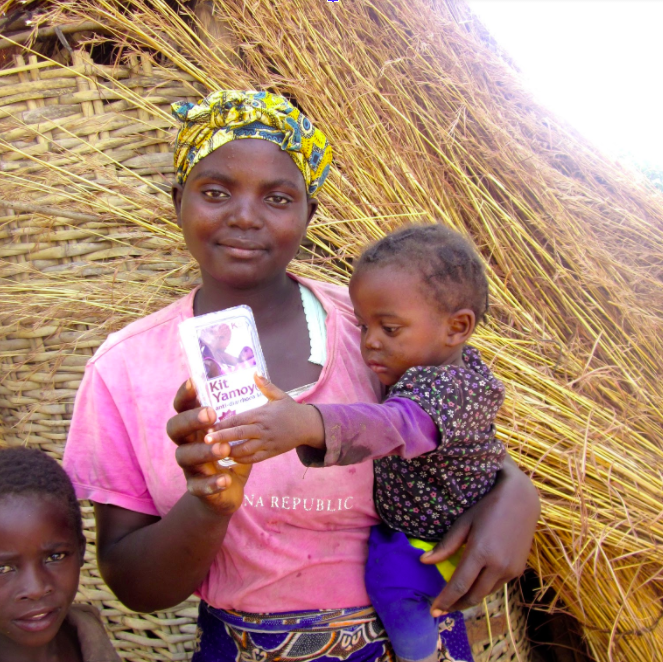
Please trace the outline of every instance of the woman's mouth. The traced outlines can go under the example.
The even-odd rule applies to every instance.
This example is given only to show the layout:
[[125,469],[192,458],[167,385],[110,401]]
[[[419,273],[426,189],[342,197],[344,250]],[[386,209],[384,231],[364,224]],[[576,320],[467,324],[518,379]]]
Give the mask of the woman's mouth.
[[261,246],[256,244],[240,242],[219,243],[219,244],[227,255],[239,259],[251,259],[264,253],[265,249]]
[[27,632],[39,632],[48,629],[58,620],[60,608],[44,609],[21,617],[13,620],[13,622],[18,628]]

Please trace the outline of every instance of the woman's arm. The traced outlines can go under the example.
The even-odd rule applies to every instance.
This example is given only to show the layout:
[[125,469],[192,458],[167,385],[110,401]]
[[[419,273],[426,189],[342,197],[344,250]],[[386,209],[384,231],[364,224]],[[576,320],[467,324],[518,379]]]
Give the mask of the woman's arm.
[[196,408],[195,391],[188,381],[178,391],[174,403],[177,414],[168,422],[168,434],[177,445],[176,458],[186,477],[188,491],[163,518],[143,514],[110,505],[94,504],[97,527],[97,551],[100,570],[105,581],[123,603],[136,611],[150,612],[174,606],[189,597],[204,579],[224,539],[230,518],[242,503],[244,487],[251,467],[241,464],[221,471],[214,462],[220,456],[218,447],[205,444],[201,440],[216,419],[216,413],[210,408]]
[[475,505],[462,514],[435,549],[422,555],[422,561],[428,564],[437,563],[448,558],[465,544],[461,560],[448,584],[434,601],[431,610],[434,615],[467,608],[480,602],[484,597],[498,589],[506,582],[519,576],[524,571],[540,512],[540,504],[538,494],[530,479],[517,466],[508,455],[492,490]]
[[[353,463],[390,454],[408,457],[436,447],[437,429],[430,417],[414,402],[399,397],[380,405],[319,405],[316,409],[308,405],[299,405],[271,384],[267,385],[258,380],[261,389],[270,401],[267,405],[220,421],[219,430],[207,436],[209,442],[222,448],[224,456],[230,455],[238,462],[254,462],[296,448],[305,463],[312,466]],[[446,612],[469,607],[524,571],[540,511],[539,496],[530,480],[508,456],[492,490],[459,518],[435,549],[421,558],[426,564],[443,561],[465,545],[461,560],[449,583],[434,602],[432,610]],[[249,440],[230,449],[228,442],[241,439]]]

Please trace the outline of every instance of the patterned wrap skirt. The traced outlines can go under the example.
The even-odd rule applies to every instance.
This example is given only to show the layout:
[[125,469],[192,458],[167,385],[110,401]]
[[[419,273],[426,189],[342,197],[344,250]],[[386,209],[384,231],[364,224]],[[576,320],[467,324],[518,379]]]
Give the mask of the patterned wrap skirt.
[[[192,662],[307,662],[315,660],[321,662],[395,662],[395,656],[383,627],[372,607],[362,607],[331,610],[291,612],[268,614],[254,614],[216,609],[201,600],[199,610],[197,640]],[[462,662],[451,656],[442,645],[440,660],[446,662]]]

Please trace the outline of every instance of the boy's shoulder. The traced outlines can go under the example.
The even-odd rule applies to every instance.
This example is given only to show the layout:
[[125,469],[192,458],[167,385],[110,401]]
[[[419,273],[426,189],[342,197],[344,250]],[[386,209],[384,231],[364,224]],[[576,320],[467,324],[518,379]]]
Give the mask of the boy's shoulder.
[[70,607],[66,619],[76,632],[82,655],[83,662],[120,662],[120,658],[110,641],[102,623],[99,611],[93,606],[81,604],[75,604]]

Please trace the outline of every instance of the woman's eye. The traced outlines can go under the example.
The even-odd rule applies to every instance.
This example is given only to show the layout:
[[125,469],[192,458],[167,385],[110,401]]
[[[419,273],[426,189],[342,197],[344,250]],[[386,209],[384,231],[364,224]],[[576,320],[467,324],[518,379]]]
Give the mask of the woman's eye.
[[13,567],[7,564],[2,564],[4,565],[0,565],[0,575],[7,574],[12,571]]
[[63,560],[66,556],[66,553],[62,552],[58,552],[60,553],[56,553],[50,554],[47,558],[47,562],[55,562]]
[[270,202],[276,204],[280,206],[285,206],[290,202],[290,198],[282,195],[277,194],[273,194],[265,198]]
[[223,191],[216,189],[206,190],[202,191],[202,195],[210,199],[221,199],[229,196],[225,191]]

